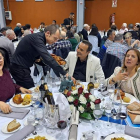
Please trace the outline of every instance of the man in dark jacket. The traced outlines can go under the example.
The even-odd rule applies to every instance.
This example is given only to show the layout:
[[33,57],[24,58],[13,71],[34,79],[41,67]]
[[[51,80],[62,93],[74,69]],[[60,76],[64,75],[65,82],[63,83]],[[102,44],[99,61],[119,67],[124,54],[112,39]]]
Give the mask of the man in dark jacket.
[[67,30],[71,30],[70,29],[74,23],[73,21],[74,17],[74,13],[70,13],[70,14],[69,18],[64,19],[64,21],[63,26],[64,24],[67,28]]
[[37,58],[38,59],[40,56],[44,61],[44,62],[52,68],[57,76],[61,75],[60,74],[64,75],[66,74],[64,70],[62,68],[51,56],[48,52],[47,50],[46,43],[51,44],[55,43],[59,38],[60,34],[60,32],[58,28],[54,25],[49,25],[44,29],[44,33],[40,33],[32,34],[25,36],[19,43],[16,50],[11,62],[10,71],[17,84],[26,88],[29,88],[34,87],[34,83],[33,80],[30,75],[30,69]]
[[88,24],[84,24],[84,27],[82,31],[81,32],[82,36],[83,34],[83,39],[86,40],[88,40],[88,31],[90,30],[90,26]]

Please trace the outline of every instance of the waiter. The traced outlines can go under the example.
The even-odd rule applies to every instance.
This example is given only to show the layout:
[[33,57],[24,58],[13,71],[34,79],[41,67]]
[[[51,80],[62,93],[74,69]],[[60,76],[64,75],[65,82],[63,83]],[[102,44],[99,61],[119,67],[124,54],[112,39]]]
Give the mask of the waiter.
[[65,25],[67,29],[67,30],[71,30],[70,29],[74,23],[73,21],[74,17],[74,13],[70,13],[70,14],[69,18],[64,19],[64,21],[63,25]]
[[60,33],[59,29],[54,25],[49,25],[44,29],[44,33],[36,33],[25,36],[19,43],[17,47],[14,55],[11,62],[10,71],[17,84],[26,88],[29,88],[34,87],[34,83],[33,80],[30,75],[30,67],[32,67],[35,60],[39,58],[41,56],[46,64],[50,66],[54,71],[57,76],[59,76],[59,74],[65,75],[66,73],[62,68],[51,56],[48,52],[47,50],[46,43],[50,44],[50,45],[54,43],[59,39]]

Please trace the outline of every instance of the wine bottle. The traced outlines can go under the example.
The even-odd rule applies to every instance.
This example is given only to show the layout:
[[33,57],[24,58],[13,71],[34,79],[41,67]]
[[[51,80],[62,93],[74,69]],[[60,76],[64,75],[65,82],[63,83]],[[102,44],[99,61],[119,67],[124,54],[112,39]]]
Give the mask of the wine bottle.
[[89,93],[91,90],[94,90],[93,77],[94,76],[90,76],[90,83],[89,81],[87,88]]
[[43,99],[44,103],[45,102],[45,98],[47,98],[48,102],[48,104],[53,105],[55,105],[55,101],[54,100],[53,95],[49,90],[47,84],[44,85],[45,93]]
[[42,76],[41,80],[41,84],[39,88],[40,91],[44,91],[45,90],[44,87],[44,76]]

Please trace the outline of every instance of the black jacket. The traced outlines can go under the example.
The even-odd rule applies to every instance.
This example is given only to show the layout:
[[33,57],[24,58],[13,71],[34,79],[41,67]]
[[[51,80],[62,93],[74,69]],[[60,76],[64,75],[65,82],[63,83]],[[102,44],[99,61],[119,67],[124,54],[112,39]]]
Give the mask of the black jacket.
[[36,34],[31,34],[24,37],[19,43],[14,54],[11,62],[18,65],[23,67],[24,68],[28,68],[32,66],[36,59],[40,57],[41,56],[46,64],[50,66],[54,71],[57,76],[59,76],[59,74],[63,74],[62,75],[66,74],[66,73],[63,69],[51,56],[48,52],[47,50],[46,43],[45,33],[34,33]]
[[88,34],[86,30],[84,28],[81,32],[82,36],[83,34],[83,39],[86,40],[88,40]]
[[64,20],[63,26],[64,25],[72,25],[66,29],[70,30],[71,27],[74,23],[72,19],[68,18],[67,18],[65,19]]

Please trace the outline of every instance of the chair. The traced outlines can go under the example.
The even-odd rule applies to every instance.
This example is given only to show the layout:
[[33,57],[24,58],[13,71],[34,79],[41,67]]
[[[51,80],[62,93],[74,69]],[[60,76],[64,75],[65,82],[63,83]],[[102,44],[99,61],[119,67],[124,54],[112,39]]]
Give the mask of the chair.
[[117,66],[121,66],[121,60],[117,57],[111,54],[107,53],[106,53],[102,62],[102,68],[104,72],[105,78],[107,78],[111,76],[114,72],[114,70]]
[[102,62],[102,61],[106,52],[107,48],[103,45],[100,50],[97,56],[100,60],[101,64]]
[[91,53],[94,52],[99,53],[98,40],[98,38],[96,36],[90,35],[88,36],[88,40],[92,45],[92,47],[93,45]]

